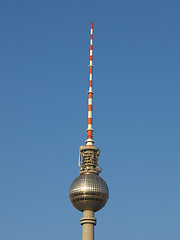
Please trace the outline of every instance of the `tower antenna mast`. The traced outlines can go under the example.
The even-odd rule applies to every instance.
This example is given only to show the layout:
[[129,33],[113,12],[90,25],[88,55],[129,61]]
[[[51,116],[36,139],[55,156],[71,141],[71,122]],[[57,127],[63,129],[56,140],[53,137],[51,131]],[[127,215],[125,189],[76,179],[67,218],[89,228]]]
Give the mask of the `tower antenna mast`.
[[94,141],[93,140],[93,133],[92,122],[93,104],[93,93],[92,89],[93,71],[93,23],[91,23],[90,41],[90,55],[89,74],[89,83],[88,100],[88,121],[87,136],[86,145],[89,146],[93,146]]

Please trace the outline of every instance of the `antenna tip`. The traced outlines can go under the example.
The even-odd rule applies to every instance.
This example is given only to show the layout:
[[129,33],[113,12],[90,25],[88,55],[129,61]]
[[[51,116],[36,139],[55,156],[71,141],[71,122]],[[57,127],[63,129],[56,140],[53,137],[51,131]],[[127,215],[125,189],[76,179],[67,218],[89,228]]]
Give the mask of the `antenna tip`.
[[91,23],[91,29],[93,29],[93,23]]

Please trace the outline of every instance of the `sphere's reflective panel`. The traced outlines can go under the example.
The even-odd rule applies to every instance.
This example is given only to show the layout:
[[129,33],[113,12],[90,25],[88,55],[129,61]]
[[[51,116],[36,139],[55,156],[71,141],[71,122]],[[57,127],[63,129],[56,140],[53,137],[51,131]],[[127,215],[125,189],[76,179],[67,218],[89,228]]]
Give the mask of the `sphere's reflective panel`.
[[102,208],[103,208],[106,203],[108,199],[109,194],[107,185],[105,181],[98,175],[93,173],[83,173],[75,179],[71,185],[69,192],[69,194],[71,201],[75,208],[76,208],[80,211],[87,210],[93,210],[94,212],[98,211]]

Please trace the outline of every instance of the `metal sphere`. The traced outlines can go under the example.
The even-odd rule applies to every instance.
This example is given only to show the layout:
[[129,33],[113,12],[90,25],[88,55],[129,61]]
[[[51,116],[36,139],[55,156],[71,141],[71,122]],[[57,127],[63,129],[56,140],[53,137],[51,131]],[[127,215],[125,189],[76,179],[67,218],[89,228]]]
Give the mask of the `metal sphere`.
[[93,210],[94,212],[98,211],[105,206],[109,196],[108,188],[106,183],[99,175],[92,173],[83,173],[75,179],[71,185],[69,192],[69,196],[74,207],[78,209],[79,211],[88,210]]

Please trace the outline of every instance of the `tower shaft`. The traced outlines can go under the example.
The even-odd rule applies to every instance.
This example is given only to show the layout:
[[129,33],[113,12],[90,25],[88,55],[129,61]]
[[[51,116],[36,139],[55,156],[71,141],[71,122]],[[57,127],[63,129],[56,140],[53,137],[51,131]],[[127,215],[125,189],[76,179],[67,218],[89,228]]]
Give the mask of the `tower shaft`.
[[84,210],[83,213],[83,218],[81,218],[81,225],[83,226],[82,229],[82,240],[94,240],[94,225],[96,225],[96,218],[94,218],[94,211],[90,210]]

